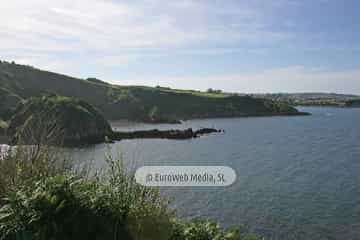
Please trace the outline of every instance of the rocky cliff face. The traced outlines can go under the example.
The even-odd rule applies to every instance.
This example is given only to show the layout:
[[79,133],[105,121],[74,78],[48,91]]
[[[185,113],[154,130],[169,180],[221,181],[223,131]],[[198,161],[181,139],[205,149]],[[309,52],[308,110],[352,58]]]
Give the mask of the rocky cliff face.
[[63,96],[54,95],[52,96],[44,96],[31,98],[21,104],[17,107],[9,125],[8,134],[12,137],[14,142],[20,141],[24,143],[35,144],[41,142],[49,144],[62,145],[84,144],[104,142],[105,137],[112,133],[110,125],[96,109],[89,104],[83,101]]

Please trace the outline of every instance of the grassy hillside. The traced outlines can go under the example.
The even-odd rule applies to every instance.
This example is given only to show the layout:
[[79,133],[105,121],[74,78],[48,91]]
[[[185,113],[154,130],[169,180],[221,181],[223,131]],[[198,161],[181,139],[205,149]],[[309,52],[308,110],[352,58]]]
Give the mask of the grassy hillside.
[[55,93],[60,95],[78,98],[86,101],[99,109],[107,119],[117,120],[122,119],[151,122],[163,122],[181,119],[212,117],[248,116],[298,114],[298,112],[293,108],[281,103],[276,103],[271,100],[256,99],[248,96],[231,96],[219,93],[207,93],[195,91],[183,90],[176,90],[158,87],[156,88],[137,86],[122,86],[112,85],[97,79],[91,78],[86,80],[40,70],[29,66],[20,65],[12,63],[0,62],[0,97],[6,99],[6,104],[1,101],[0,110],[0,116],[6,118],[19,100],[45,93]]

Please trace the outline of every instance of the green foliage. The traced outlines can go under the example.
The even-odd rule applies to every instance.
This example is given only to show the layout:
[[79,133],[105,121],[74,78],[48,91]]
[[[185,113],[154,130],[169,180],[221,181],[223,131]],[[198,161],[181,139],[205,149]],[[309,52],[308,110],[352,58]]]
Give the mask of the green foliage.
[[109,187],[100,185],[95,182],[86,182],[75,178],[63,176],[56,176],[42,179],[36,182],[32,188],[23,188],[10,194],[7,194],[6,203],[1,209],[0,214],[0,231],[5,239],[16,239],[17,236],[22,235],[35,240],[60,239],[131,239],[127,233],[125,222],[127,210],[127,206],[113,193]]
[[117,176],[115,181],[108,185],[95,181],[81,179],[74,177],[61,175],[53,177],[44,178],[34,183],[32,187],[23,187],[14,192],[6,194],[5,203],[0,210],[0,232],[3,240],[24,239],[35,240],[45,240],[49,239],[58,240],[105,239],[164,240],[251,240],[260,239],[253,236],[242,236],[239,229],[223,230],[216,222],[196,220],[188,222],[178,222],[173,220],[172,215],[164,206],[163,201],[152,190],[143,188],[134,187],[122,189],[124,182]]
[[340,107],[344,106],[344,101],[340,100],[332,99],[312,99],[310,100],[297,100],[293,102],[294,105],[309,106],[331,106]]
[[259,240],[260,238],[253,235],[242,235],[239,228],[226,230],[222,229],[219,224],[213,221],[207,220],[194,219],[194,220],[186,222],[177,223],[174,231],[171,240]]
[[214,89],[210,88],[207,90],[207,93],[220,94],[222,93],[222,90],[218,89]]
[[[8,154],[4,161],[0,161],[2,174],[0,184],[0,199],[4,199],[0,203],[0,240],[27,239],[33,240],[62,239],[95,239],[131,239],[142,240],[169,239],[173,227],[172,220],[174,216],[173,211],[168,208],[168,202],[161,197],[157,189],[144,187],[136,183],[134,177],[128,174],[124,167],[122,161],[108,158],[109,170],[102,176],[97,175],[90,177],[88,172],[75,172],[68,168],[59,168],[59,162],[54,161],[52,154],[48,150],[42,149],[36,159],[27,147],[20,147],[13,153]],[[11,170],[13,174],[4,174],[6,170]]]
[[15,147],[11,147],[4,158],[0,160],[0,199],[2,199],[6,193],[12,192],[34,182],[47,177],[64,174],[72,169],[72,164],[66,154],[55,148],[50,148],[39,144],[37,145],[28,146],[20,145]]
[[139,240],[168,240],[171,234],[173,226],[172,221],[174,217],[174,211],[169,208],[169,201],[160,195],[159,189],[153,188],[145,187],[136,183],[134,175],[130,175],[127,171],[122,160],[112,158],[112,156],[107,156],[108,171],[105,176],[106,181],[112,190],[114,195],[126,206],[127,211],[127,230],[132,239]]

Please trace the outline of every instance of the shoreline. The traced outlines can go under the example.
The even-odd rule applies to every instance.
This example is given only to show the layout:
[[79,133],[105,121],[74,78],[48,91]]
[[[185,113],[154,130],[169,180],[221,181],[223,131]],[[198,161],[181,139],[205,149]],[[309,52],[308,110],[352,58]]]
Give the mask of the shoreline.
[[112,127],[113,128],[135,127],[138,125],[146,124],[155,126],[158,125],[168,124],[169,125],[180,125],[185,122],[188,121],[195,120],[218,119],[223,119],[227,118],[231,119],[238,118],[247,118],[270,117],[286,117],[305,116],[309,116],[312,114],[308,112],[302,112],[298,111],[300,112],[290,113],[282,113],[270,114],[266,113],[252,114],[240,115],[242,114],[235,114],[226,116],[226,115],[220,116],[222,115],[216,116],[197,116],[186,118],[179,119],[174,122],[165,121],[161,122],[141,121],[123,119],[125,120],[108,120]]
[[[197,130],[194,130],[191,128],[181,130],[177,129],[163,130],[153,129],[149,130],[127,131],[114,131],[108,134],[104,135],[89,136],[80,140],[68,139],[58,146],[67,147],[78,147],[106,143],[114,143],[118,141],[132,139],[160,139],[183,140],[197,138],[204,135],[209,135],[207,134],[226,132],[222,129],[208,128],[201,128]],[[8,142],[0,143],[0,145],[8,145],[12,146],[17,145],[16,141],[12,141],[11,139],[8,139]],[[25,144],[30,145],[35,143],[29,142],[25,142]]]
[[181,130],[177,129],[163,130],[154,129],[148,130],[144,130],[124,132],[117,131],[113,132],[109,139],[109,140],[113,142],[128,139],[169,139],[182,140],[196,138],[206,134],[217,133],[224,132],[224,130],[212,128],[201,128],[195,131],[191,128]]
[[[170,126],[174,126],[176,124],[167,122],[160,123],[132,121],[130,120],[123,119],[119,120],[108,120],[112,129],[112,133],[110,135],[100,136],[93,136],[80,141],[76,140],[77,141],[68,140],[65,146],[81,146],[105,143],[112,143],[123,140],[128,139],[176,139],[180,140],[200,137],[201,135],[219,132],[223,132],[223,130],[212,128],[204,128],[194,129],[190,128],[184,129],[181,128],[175,129],[170,128]],[[229,116],[207,117],[209,116],[191,118],[182,120],[176,125],[182,125],[184,122],[193,120],[222,119],[226,118],[231,119],[239,118],[278,117],[283,117],[308,116],[312,114],[305,112],[296,112],[294,113],[283,113],[267,115],[269,114],[244,115],[240,116],[239,115]],[[162,129],[160,130],[156,128],[148,129],[137,129],[135,128],[144,124],[155,127],[155,126],[168,125],[169,129]],[[11,138],[8,136],[0,135],[0,144],[7,144],[11,145]],[[125,128],[129,128],[126,131]]]

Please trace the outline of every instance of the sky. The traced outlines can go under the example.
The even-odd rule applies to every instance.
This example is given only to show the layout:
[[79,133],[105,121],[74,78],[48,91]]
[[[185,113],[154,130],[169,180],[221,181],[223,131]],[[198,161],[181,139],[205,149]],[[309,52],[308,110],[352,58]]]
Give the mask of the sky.
[[30,0],[0,0],[0,59],[34,66],[43,69],[83,78],[95,77],[115,84],[161,86],[176,88],[205,90],[211,88],[232,92],[254,93],[265,92],[330,92],[360,94],[360,1],[354,0],[236,0],[180,0],[176,1],[162,0]]

